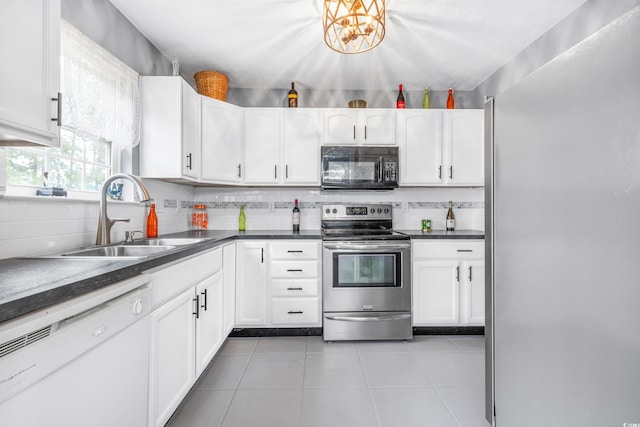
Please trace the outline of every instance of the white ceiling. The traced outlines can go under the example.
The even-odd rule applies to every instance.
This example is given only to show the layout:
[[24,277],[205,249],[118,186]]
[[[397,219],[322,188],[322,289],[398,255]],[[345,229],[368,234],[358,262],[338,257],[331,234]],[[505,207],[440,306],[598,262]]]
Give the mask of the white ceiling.
[[336,89],[346,90],[383,89],[396,88],[398,83],[403,83],[407,90],[419,90],[426,87],[439,91],[451,87],[459,90],[472,90],[521,51],[587,0],[387,0],[386,37],[379,46],[368,52],[351,55],[336,53],[324,44],[321,20],[323,0],[110,0],[167,58],[175,58],[179,61],[181,74],[191,75],[203,69],[213,69],[228,74],[232,88],[287,88],[293,80],[300,88],[321,90]]

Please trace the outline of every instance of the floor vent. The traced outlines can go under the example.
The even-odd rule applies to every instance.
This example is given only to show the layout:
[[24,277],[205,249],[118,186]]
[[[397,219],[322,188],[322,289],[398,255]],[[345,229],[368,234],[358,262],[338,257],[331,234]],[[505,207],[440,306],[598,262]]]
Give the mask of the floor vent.
[[0,358],[7,356],[20,349],[26,347],[47,337],[51,334],[51,325],[50,325],[43,328],[33,332],[29,333],[0,345]]

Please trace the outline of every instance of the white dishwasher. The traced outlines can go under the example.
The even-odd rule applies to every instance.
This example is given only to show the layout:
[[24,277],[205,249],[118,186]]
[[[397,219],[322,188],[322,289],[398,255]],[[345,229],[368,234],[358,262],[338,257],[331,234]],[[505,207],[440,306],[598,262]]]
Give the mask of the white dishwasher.
[[141,275],[52,307],[0,325],[0,424],[10,427],[71,426],[142,426],[147,424],[148,370],[151,304],[147,276]]

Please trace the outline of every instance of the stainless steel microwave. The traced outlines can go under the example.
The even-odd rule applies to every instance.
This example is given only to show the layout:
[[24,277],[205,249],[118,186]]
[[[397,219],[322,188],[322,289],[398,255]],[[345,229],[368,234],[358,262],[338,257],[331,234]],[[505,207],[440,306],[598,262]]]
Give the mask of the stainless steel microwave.
[[398,187],[399,170],[398,165],[398,147],[341,146],[321,146],[321,188],[327,190],[341,189],[350,190],[390,190]]

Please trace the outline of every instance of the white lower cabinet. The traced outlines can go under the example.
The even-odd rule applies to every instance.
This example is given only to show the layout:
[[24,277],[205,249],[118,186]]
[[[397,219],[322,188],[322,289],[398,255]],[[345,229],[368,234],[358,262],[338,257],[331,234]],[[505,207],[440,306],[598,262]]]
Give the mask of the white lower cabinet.
[[226,335],[224,331],[224,277],[222,269],[222,248],[217,248],[169,267],[150,272],[152,276],[151,284],[152,290],[151,337],[149,399],[149,425],[163,427],[222,344]]
[[237,243],[236,325],[241,326],[267,327],[271,326],[286,327],[321,327],[320,268],[320,240],[275,240],[273,241],[246,241]]
[[432,241],[413,241],[412,283],[413,295],[413,326],[484,326],[484,242],[459,240],[442,242]]

